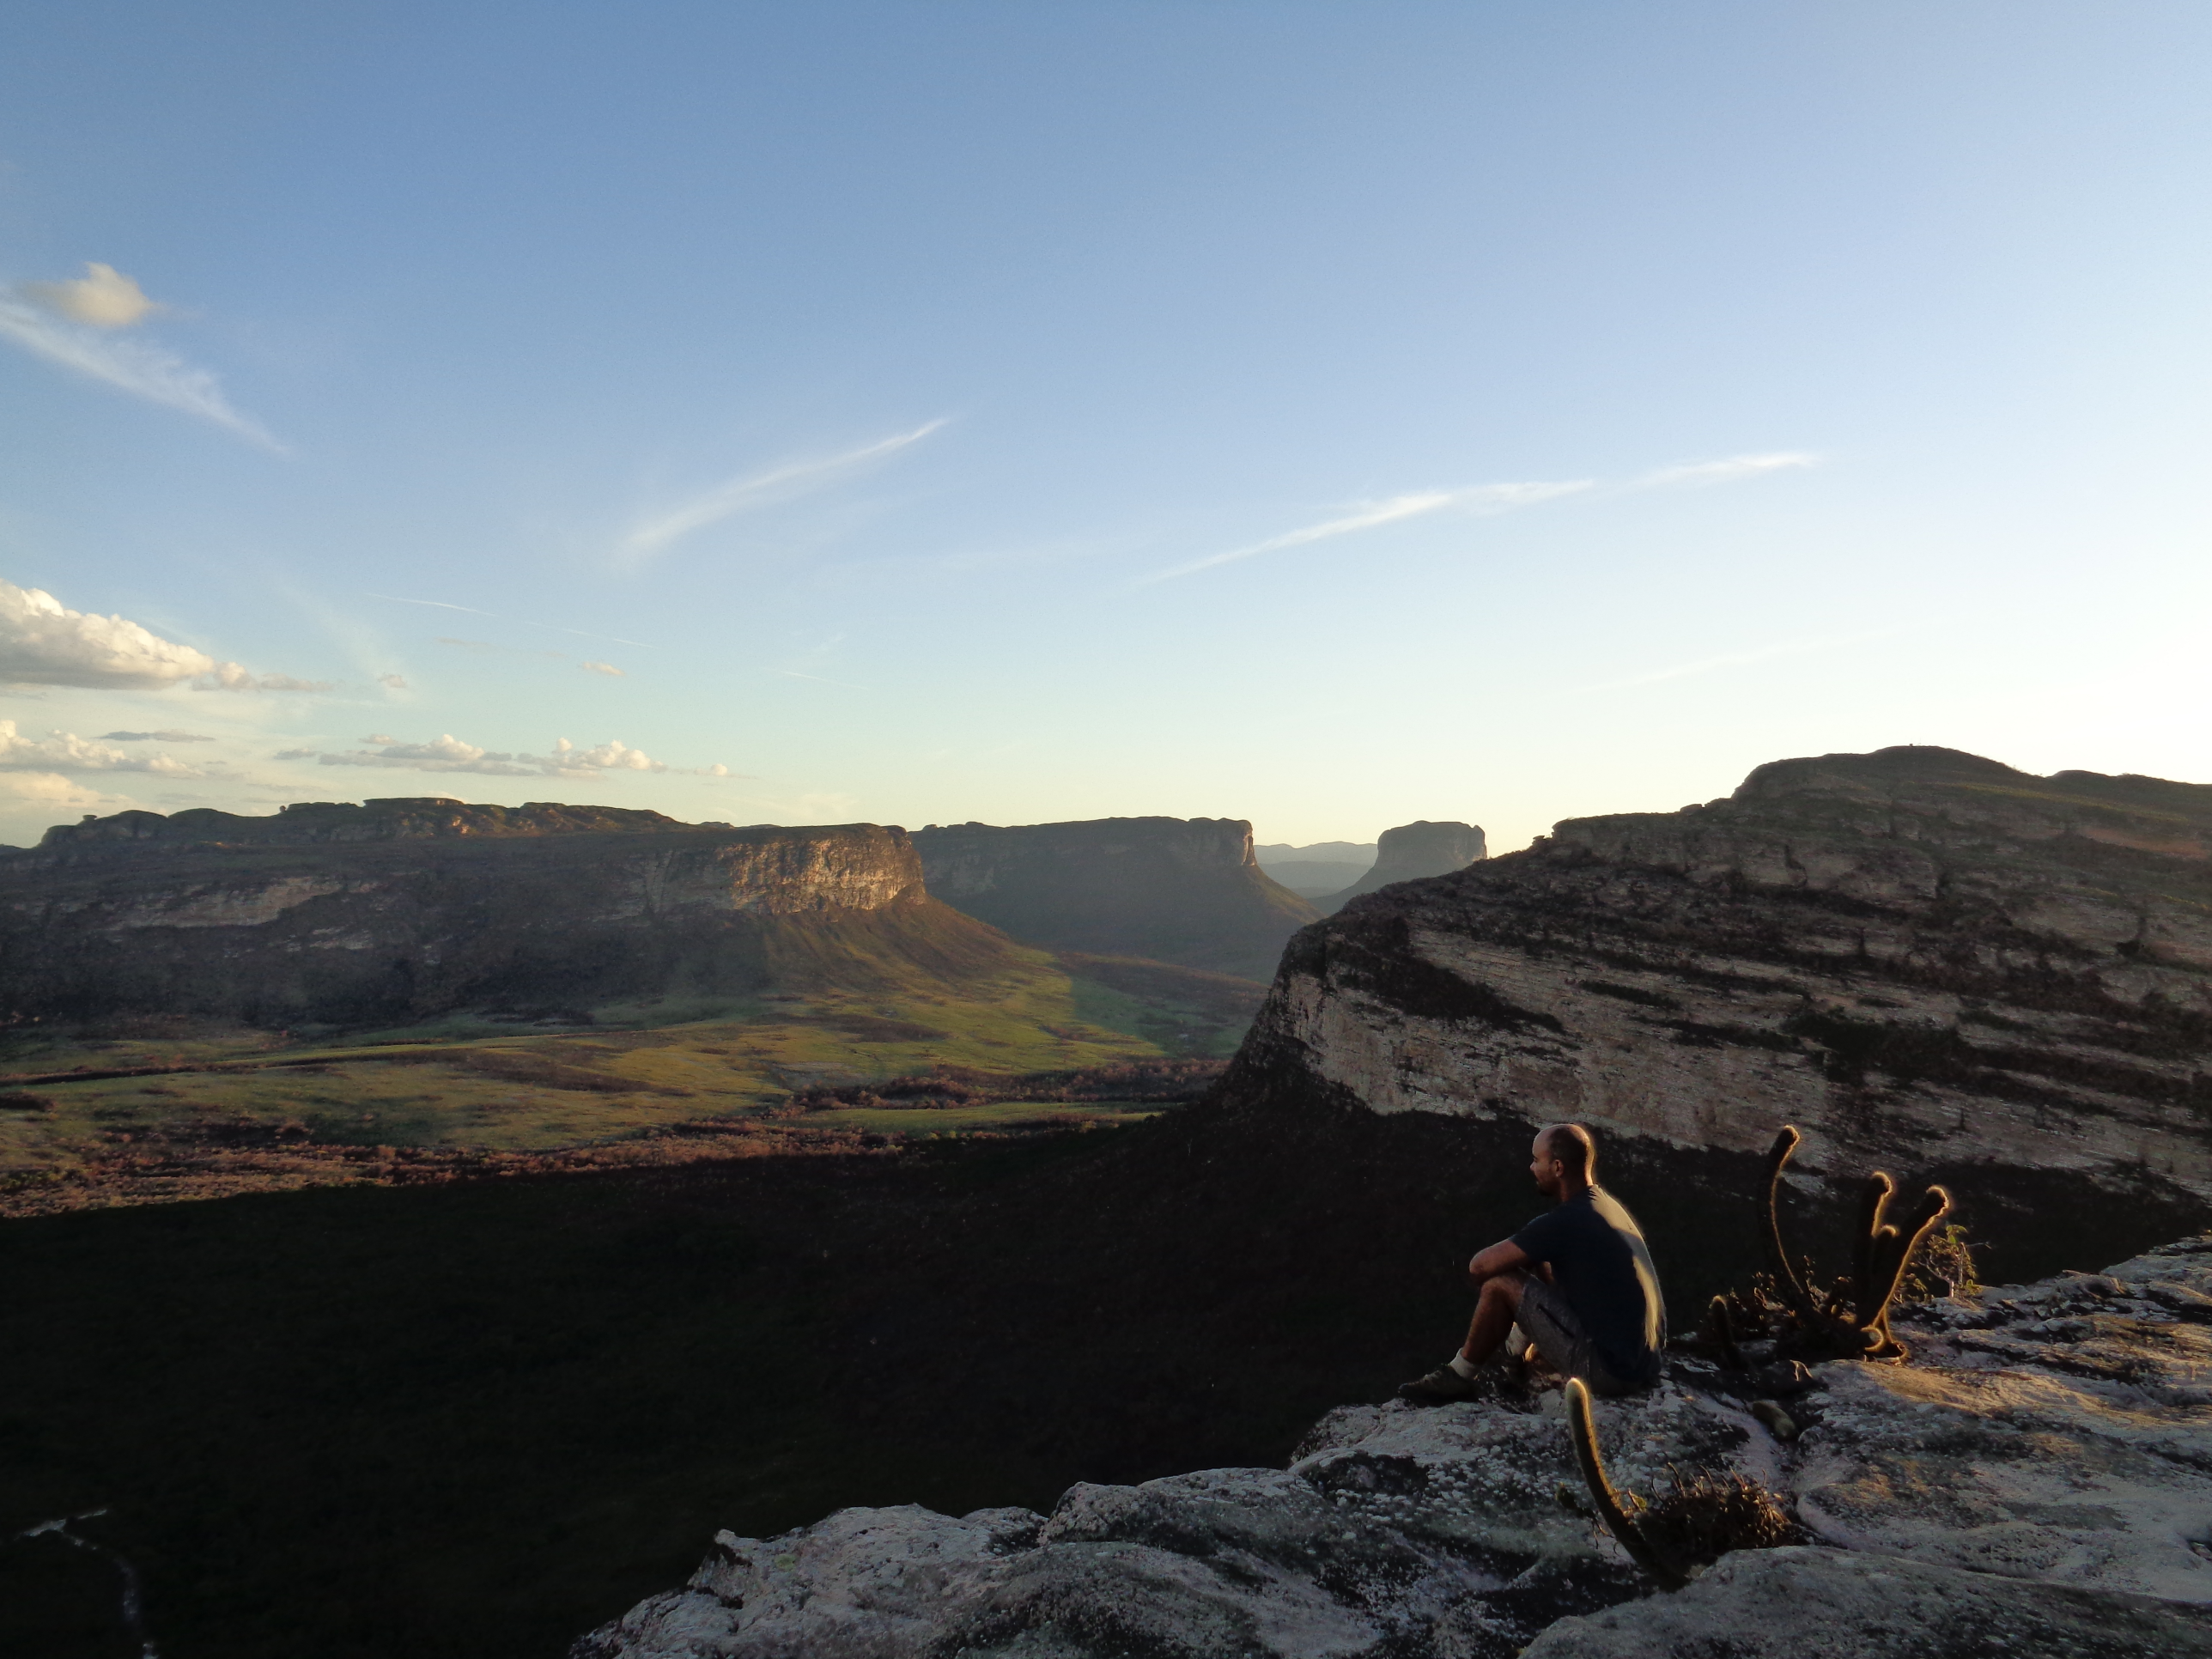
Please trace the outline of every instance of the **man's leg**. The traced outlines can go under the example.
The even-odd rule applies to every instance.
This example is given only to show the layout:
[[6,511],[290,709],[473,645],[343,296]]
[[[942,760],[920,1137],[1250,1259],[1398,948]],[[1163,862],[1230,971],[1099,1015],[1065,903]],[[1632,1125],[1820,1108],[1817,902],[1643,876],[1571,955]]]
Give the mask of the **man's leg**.
[[1516,1319],[1528,1281],[1527,1274],[1514,1273],[1495,1276],[1484,1281],[1460,1357],[1470,1364],[1480,1364],[1503,1345]]
[[1422,1403],[1440,1403],[1477,1397],[1490,1390],[1479,1376],[1478,1366],[1499,1349],[1514,1325],[1528,1280],[1526,1274],[1516,1273],[1499,1275],[1483,1281],[1467,1338],[1459,1353],[1443,1366],[1399,1389],[1400,1397]]

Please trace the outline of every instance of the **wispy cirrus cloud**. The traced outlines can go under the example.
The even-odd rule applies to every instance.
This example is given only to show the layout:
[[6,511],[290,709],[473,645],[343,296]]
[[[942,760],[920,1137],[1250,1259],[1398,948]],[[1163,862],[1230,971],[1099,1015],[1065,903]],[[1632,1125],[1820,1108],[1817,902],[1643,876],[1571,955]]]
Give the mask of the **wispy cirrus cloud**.
[[[368,592],[366,596],[384,601],[483,617],[522,626],[650,649],[654,647],[619,636],[603,635],[561,625],[547,624],[526,619],[518,619],[468,606],[447,602]],[[441,636],[437,643],[465,647],[479,646],[488,651],[500,648],[485,642],[471,641]]]
[[848,689],[867,690],[872,688],[852,682],[790,670],[773,671],[781,677],[834,685]]
[[1140,586],[1176,579],[1231,562],[1368,530],[1454,508],[1487,516],[1593,489],[1595,480],[1581,480],[1499,483],[1454,489],[1416,492],[1358,506],[1349,513],[1245,546],[1217,554],[1141,578]]
[[817,489],[921,441],[948,423],[940,417],[907,432],[836,455],[794,462],[762,472],[736,477],[678,506],[641,520],[622,538],[616,550],[619,562],[635,564],[692,532],[749,511],[784,501]]
[[145,295],[136,281],[104,264],[94,264],[83,277],[59,283],[27,283],[0,289],[0,335],[46,360],[141,398],[204,419],[263,447],[283,453],[283,447],[259,423],[229,404],[215,374],[155,344],[113,336],[162,308]]
[[1626,483],[1607,485],[1595,478],[1491,483],[1466,488],[1414,492],[1355,506],[1344,514],[1293,531],[1139,578],[1139,586],[1180,578],[1225,564],[1451,510],[1486,517],[1532,507],[1565,496],[1594,492],[1613,495],[1671,487],[1720,484],[1818,464],[1820,457],[1808,452],[1776,452],[1662,467]]
[[1654,470],[1627,487],[1631,489],[1661,488],[1680,485],[1705,485],[1730,483],[1779,471],[1817,465],[1820,458],[1809,452],[1779,452],[1768,453],[1743,455],[1711,461],[1674,465]]

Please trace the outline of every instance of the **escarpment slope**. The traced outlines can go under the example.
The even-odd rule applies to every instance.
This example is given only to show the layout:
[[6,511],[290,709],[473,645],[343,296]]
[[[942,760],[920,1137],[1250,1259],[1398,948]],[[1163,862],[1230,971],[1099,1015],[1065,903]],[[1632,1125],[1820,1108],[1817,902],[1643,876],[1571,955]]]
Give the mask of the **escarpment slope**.
[[1008,947],[996,933],[927,896],[920,864],[903,830],[866,824],[799,829],[685,825],[649,812],[538,805],[511,810],[432,799],[295,806],[270,818],[133,812],[56,830],[37,848],[0,859],[0,1012],[9,1017],[98,1017],[138,1011],[242,1019],[254,1024],[402,1022],[461,1006],[576,1006],[597,998],[758,991],[782,982],[866,982],[872,964],[892,961],[956,978],[1000,965]]
[[1231,1076],[1231,1094],[1257,1106],[1325,1099],[1378,1113],[1426,1112],[1537,1121],[1570,1118],[1684,1146],[1753,1151],[1787,1120],[1805,1128],[1811,1172],[1898,1161],[1999,1200],[2011,1173],[2063,1174],[2081,1198],[2212,1194],[2212,787],[2072,771],[2041,778],[1952,750],[1901,748],[1761,766],[1729,799],[1680,811],[1569,821],[1528,850],[1358,900],[1296,939]]
[[1136,817],[1009,827],[973,823],[924,829],[913,836],[933,895],[1029,944],[1107,955],[1140,957],[1266,980],[1273,974],[1284,942],[1319,913],[1304,899],[1269,878],[1255,861],[1250,824],[1243,820]]

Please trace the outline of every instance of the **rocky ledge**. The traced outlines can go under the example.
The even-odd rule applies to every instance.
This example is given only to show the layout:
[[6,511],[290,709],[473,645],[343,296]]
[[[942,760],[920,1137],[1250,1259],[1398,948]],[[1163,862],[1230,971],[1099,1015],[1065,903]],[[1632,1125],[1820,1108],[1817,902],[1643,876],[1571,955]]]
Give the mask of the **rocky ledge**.
[[1598,1404],[1599,1437],[1615,1482],[1650,1496],[1694,1468],[1748,1477],[1779,1498],[1804,1542],[1724,1554],[1679,1592],[1656,1595],[1589,1516],[1557,1392],[1442,1407],[1346,1407],[1318,1424],[1288,1468],[1215,1469],[1124,1486],[1076,1485],[1048,1515],[1008,1508],[952,1518],[915,1507],[848,1510],[770,1540],[720,1534],[687,1588],[653,1597],[574,1644],[569,1659],[1078,1659],[1299,1656],[1319,1659],[1818,1659],[1877,1650],[1903,1659],[2212,1655],[2212,1233],[2165,1246],[2115,1267],[1929,1304],[1899,1319],[1911,1363],[1831,1362],[1776,1413],[1734,1374],[1680,1358],[1650,1395]]
[[1905,748],[1763,765],[1729,799],[1678,811],[1568,821],[1527,850],[1362,897],[1293,939],[1230,1083],[1237,1098],[1282,1110],[1300,1099],[1478,1119],[1573,1120],[1687,1148],[1753,1152],[1785,1121],[1806,1130],[1802,1171],[1816,1179],[1899,1158],[1990,1202],[2018,1202],[2021,1173],[2073,1182],[2085,1205],[2156,1192],[2174,1201],[2212,1195],[2212,787],[2074,771],[2042,778],[1952,750]]

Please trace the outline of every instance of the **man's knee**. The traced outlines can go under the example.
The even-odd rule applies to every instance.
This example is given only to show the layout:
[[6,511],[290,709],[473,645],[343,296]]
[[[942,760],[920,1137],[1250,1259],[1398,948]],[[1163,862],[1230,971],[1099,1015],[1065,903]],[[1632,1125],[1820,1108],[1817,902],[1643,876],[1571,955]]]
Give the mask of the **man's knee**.
[[1480,1293],[1482,1300],[1497,1302],[1517,1310],[1528,1281],[1526,1273],[1516,1272],[1498,1274],[1485,1280]]

